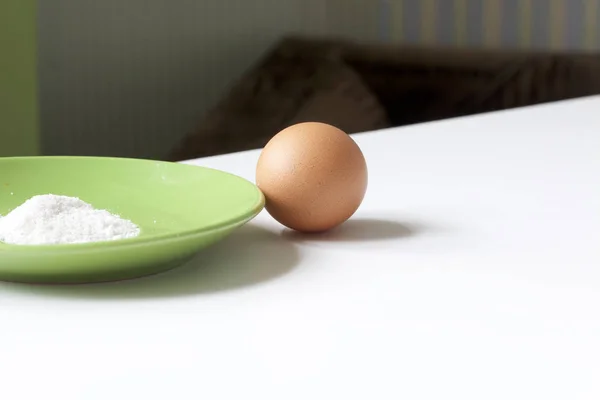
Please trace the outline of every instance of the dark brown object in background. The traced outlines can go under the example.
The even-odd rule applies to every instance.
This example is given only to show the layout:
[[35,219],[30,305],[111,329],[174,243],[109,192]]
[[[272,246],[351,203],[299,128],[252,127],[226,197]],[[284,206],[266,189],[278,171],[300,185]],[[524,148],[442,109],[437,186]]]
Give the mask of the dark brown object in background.
[[314,121],[331,123],[350,133],[377,129],[388,126],[399,126],[592,95],[600,93],[600,58],[597,54],[532,52],[439,48],[419,48],[396,45],[378,45],[362,44],[341,40],[325,40],[298,38],[287,38],[281,42],[257,65],[240,79],[228,95],[200,122],[198,130],[187,137],[172,154],[171,160],[181,160],[262,147],[276,133],[295,122]]

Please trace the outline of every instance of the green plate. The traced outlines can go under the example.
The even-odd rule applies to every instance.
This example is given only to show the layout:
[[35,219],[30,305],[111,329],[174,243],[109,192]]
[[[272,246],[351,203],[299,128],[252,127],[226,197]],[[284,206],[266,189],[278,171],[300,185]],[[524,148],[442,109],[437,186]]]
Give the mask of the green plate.
[[136,223],[141,229],[140,236],[130,239],[93,243],[39,246],[0,244],[0,280],[31,283],[90,283],[130,279],[158,273],[176,267],[190,258],[201,249],[221,239],[256,216],[264,207],[264,197],[257,187],[244,179],[221,171],[189,165],[133,159],[93,157],[18,157],[14,158],[0,158],[0,215],[5,215],[34,195],[53,194],[79,197],[97,208],[106,209]]

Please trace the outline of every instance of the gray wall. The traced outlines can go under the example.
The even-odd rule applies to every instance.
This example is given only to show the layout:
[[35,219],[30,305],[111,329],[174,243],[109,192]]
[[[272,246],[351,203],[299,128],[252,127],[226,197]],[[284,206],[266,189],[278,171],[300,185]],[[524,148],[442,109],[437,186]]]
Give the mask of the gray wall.
[[245,70],[281,35],[289,31],[322,33],[325,26],[323,2],[312,0],[101,0],[44,0],[39,2],[38,21],[41,118],[43,151],[47,154],[73,154],[129,156],[162,158],[182,136],[194,129],[199,118],[223,94],[230,82]]
[[162,158],[186,134],[193,131],[199,119],[224,93],[228,86],[280,37],[288,32],[302,32],[316,35],[331,34],[361,39],[459,46],[490,46],[563,48],[595,50],[598,44],[599,0],[87,0],[40,0],[38,17],[41,131],[43,150],[46,154],[76,154],[128,156]]

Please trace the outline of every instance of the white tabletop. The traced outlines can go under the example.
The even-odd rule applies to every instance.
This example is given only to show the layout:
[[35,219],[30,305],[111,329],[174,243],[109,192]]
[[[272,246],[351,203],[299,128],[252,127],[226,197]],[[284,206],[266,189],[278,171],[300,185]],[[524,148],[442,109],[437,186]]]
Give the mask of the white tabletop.
[[[370,133],[354,136],[366,155],[371,181],[362,209],[341,230],[328,236],[310,239],[284,232],[265,212],[233,236],[201,254],[192,264],[166,275],[113,285],[61,288],[0,285],[0,399],[264,399],[458,399],[463,400],[600,399],[600,98],[584,99]],[[258,151],[203,159],[192,163],[219,168],[253,180]]]

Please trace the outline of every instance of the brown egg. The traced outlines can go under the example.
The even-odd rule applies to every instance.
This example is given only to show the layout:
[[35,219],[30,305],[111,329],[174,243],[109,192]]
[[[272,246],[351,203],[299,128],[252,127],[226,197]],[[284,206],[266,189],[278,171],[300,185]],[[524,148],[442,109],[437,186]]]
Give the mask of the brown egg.
[[338,226],[352,216],[360,205],[366,192],[368,177],[365,159],[360,149],[351,137],[336,127],[321,123],[308,122],[294,125],[283,130],[271,139],[263,150],[258,161],[256,172],[256,183],[266,197],[266,208],[270,215],[285,226],[301,232],[322,232]]

